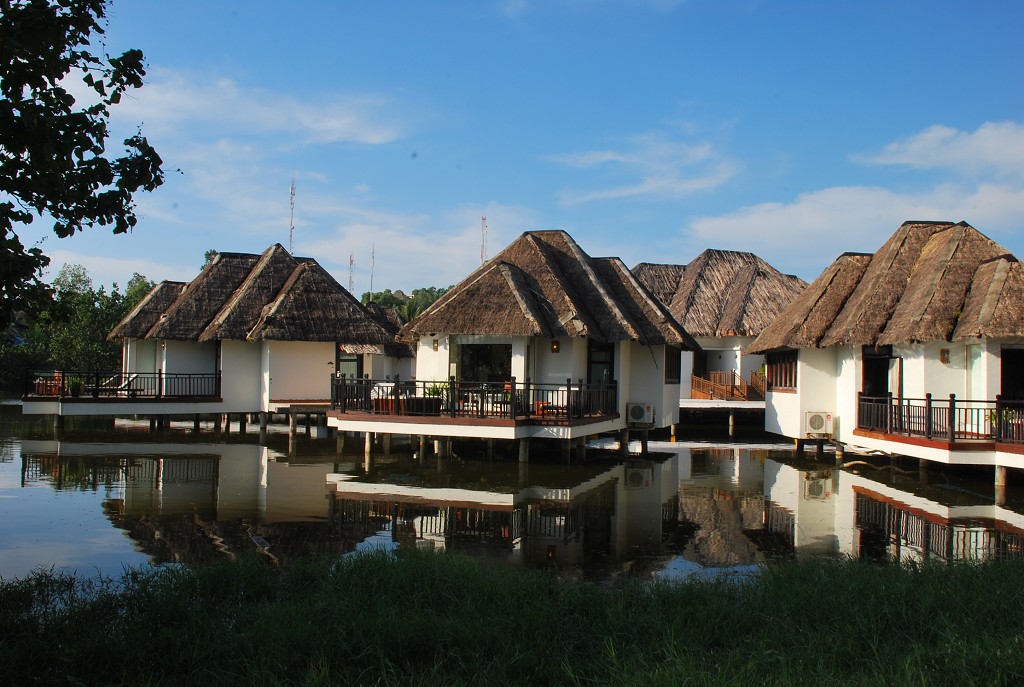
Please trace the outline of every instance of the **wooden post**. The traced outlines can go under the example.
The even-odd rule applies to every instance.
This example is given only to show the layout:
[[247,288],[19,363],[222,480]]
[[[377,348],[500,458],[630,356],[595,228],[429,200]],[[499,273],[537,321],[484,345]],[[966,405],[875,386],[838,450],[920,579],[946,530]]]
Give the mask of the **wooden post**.
[[1005,506],[1006,500],[1006,489],[1008,468],[1004,466],[995,466],[995,506]]
[[951,393],[949,397],[949,404],[947,422],[948,420],[948,442],[952,445],[955,441],[955,424],[956,420],[955,401],[955,394]]

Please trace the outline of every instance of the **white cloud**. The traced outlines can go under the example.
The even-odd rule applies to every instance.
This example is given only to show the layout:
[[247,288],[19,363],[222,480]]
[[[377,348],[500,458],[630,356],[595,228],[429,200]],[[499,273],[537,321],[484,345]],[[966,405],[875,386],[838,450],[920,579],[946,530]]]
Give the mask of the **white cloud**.
[[1024,126],[1012,121],[986,122],[973,132],[962,131],[947,126],[935,125],[909,137],[888,144],[878,153],[873,155],[855,156],[855,160],[871,164],[888,165],[901,165],[919,169],[940,169],[973,174],[981,173],[1020,176],[1024,173]]
[[293,144],[332,143],[345,141],[372,144],[392,142],[402,135],[402,127],[396,114],[397,108],[386,95],[378,94],[361,94],[355,95],[321,94],[302,99],[267,89],[246,87],[226,78],[157,69],[153,71],[145,86],[126,97],[113,112],[118,122],[134,123],[142,122],[147,133],[166,133],[187,128],[193,136],[198,126],[212,124],[215,131],[236,135],[271,134]]
[[753,251],[781,270],[812,280],[843,251],[874,252],[904,221],[912,220],[966,221],[1015,254],[1024,257],[1024,225],[1024,175],[1020,175],[1020,159],[1024,159],[1024,128],[1015,122],[985,123],[972,133],[935,125],[907,138],[887,144],[878,155],[854,157],[869,164],[894,165],[941,171],[942,180],[907,192],[875,186],[838,186],[805,192],[792,201],[754,204],[723,215],[696,218],[682,232],[698,246]]
[[582,169],[610,168],[610,173],[628,178],[630,182],[590,191],[565,191],[560,195],[562,203],[570,205],[601,200],[642,197],[672,199],[715,188],[726,182],[737,173],[737,167],[733,162],[722,157],[709,142],[690,143],[674,140],[662,132],[654,131],[632,137],[622,150],[597,150],[548,156],[550,160],[570,167]]
[[842,252],[874,252],[906,220],[932,220],[967,221],[1012,251],[1019,252],[1020,236],[1016,233],[1020,217],[1024,216],[1024,188],[984,184],[973,188],[945,184],[920,193],[899,193],[885,188],[857,186],[829,188],[807,193],[788,203],[766,203],[742,208],[725,216],[696,218],[684,231],[696,244],[706,247],[752,251],[782,271],[795,273],[809,280],[815,277]]
[[345,209],[335,208],[335,228],[327,235],[296,240],[296,253],[315,256],[344,286],[348,286],[348,261],[351,254],[355,262],[353,273],[354,291],[357,296],[370,289],[371,255],[373,260],[373,289],[378,290],[386,288],[409,290],[427,286],[448,286],[459,282],[480,264],[481,237],[481,217],[486,216],[488,225],[488,258],[492,257],[523,231],[533,228],[535,220],[532,211],[519,207],[490,203],[486,204],[466,204],[440,213],[438,217],[377,212],[354,207]]

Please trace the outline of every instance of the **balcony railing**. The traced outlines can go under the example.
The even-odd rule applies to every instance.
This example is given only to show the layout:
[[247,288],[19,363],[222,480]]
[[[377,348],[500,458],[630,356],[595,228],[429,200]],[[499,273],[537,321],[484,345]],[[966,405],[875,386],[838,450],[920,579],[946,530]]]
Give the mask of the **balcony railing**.
[[559,421],[608,416],[617,413],[617,383],[586,384],[581,380],[575,382],[567,379],[565,385],[532,383],[529,379],[524,383],[512,378],[505,382],[481,382],[450,379],[443,381],[404,380],[396,378],[375,379],[334,375],[332,379],[331,408],[342,413],[356,412],[382,415],[472,418],[536,419],[544,421]]
[[158,398],[219,398],[221,394],[221,373],[142,373],[60,370],[56,371],[31,371],[27,373],[25,383],[25,397],[95,398],[151,399]]
[[959,400],[952,394],[947,398],[935,399],[929,394],[923,399],[894,398],[891,394],[883,397],[869,397],[859,393],[858,410],[858,428],[885,432],[889,434],[938,440],[950,443],[977,441],[992,441],[1003,443],[1024,444],[1024,401],[1008,401],[997,397],[995,401]]

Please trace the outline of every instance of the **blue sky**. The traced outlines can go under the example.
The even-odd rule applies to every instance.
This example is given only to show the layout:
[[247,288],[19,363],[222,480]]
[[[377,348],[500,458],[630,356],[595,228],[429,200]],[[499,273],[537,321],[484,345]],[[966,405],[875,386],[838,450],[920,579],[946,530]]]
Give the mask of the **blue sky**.
[[372,252],[374,289],[449,285],[463,278],[481,262],[481,216],[487,216],[489,257],[527,230],[563,228],[592,256],[620,256],[630,267],[641,261],[686,263],[706,248],[750,250],[781,270],[811,280],[843,251],[873,251],[907,219],[966,220],[1020,257],[1024,255],[1024,4],[1015,1],[793,2],[746,0],[549,0],[337,2],[114,0],[106,41],[111,52],[140,47],[150,67],[146,85],[115,109],[115,128],[123,137],[140,125],[172,171],[164,188],[138,198],[140,224],[130,236],[114,236],[98,227],[70,239],[47,238],[42,246],[55,262],[85,264],[97,283],[125,282],[135,270],[154,280],[194,278],[207,250],[260,252],[276,241],[289,246],[289,187],[295,177],[294,253],[315,257],[347,286],[352,255],[354,292],[369,291]]

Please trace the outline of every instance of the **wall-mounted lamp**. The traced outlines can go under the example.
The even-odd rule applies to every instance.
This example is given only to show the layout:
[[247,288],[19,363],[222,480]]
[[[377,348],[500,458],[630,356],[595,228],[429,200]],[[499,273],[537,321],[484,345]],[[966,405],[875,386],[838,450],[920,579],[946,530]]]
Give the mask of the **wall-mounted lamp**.
[[558,353],[560,350],[560,341],[554,338],[551,342],[551,353]]
[[439,340],[435,338],[435,339],[432,340],[432,348],[435,352],[439,350]]
[[950,360],[950,350],[945,348],[940,349],[939,356],[941,364],[949,364]]

